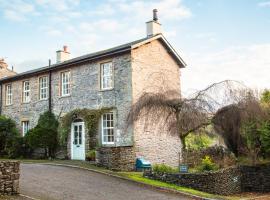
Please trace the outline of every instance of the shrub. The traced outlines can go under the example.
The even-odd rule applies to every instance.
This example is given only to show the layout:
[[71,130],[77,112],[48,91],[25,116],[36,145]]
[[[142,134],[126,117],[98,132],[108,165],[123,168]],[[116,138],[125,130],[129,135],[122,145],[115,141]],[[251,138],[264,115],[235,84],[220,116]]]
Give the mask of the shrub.
[[198,168],[199,171],[210,171],[217,170],[218,168],[218,166],[214,163],[210,157],[211,156],[205,156],[202,160],[202,161]]
[[14,121],[4,116],[0,116],[0,156],[8,155],[8,151],[9,152],[14,140],[19,136],[19,133],[17,129],[16,130],[16,125]]
[[153,167],[153,172],[160,173],[176,173],[178,170],[175,168],[170,167],[170,166],[163,164],[155,164]]
[[26,139],[30,147],[34,149],[41,148],[43,148],[45,153],[44,157],[48,157],[54,158],[55,156],[56,150],[58,146],[58,122],[54,114],[48,111],[40,115],[37,126],[29,131],[26,136]]
[[89,150],[86,155],[86,160],[91,161],[95,161],[96,157],[96,151],[94,150]]
[[8,157],[11,158],[30,158],[32,154],[32,150],[28,144],[25,138],[23,137],[16,137],[12,142],[12,143],[9,149],[8,150]]

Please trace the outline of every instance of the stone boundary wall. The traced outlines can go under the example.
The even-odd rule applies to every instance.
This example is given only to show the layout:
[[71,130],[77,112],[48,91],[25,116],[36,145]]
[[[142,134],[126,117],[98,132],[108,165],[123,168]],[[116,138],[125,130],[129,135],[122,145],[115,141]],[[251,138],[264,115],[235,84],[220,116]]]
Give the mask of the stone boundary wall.
[[216,194],[223,195],[227,195],[241,192],[241,183],[240,179],[241,175],[238,169],[233,167],[231,168],[224,169],[217,172],[194,173],[183,173],[171,174],[164,173],[162,174],[150,172],[144,172],[144,176],[151,179],[163,181],[168,183],[172,183],[177,185],[195,189],[206,192]]
[[151,179],[163,181],[168,183],[172,183],[177,185],[191,188],[214,194],[224,195],[228,195],[243,192],[270,192],[270,164],[263,164],[265,165],[251,166],[241,166],[231,167],[214,172],[192,173],[165,173],[145,172],[144,176]]
[[16,161],[0,161],[0,195],[2,194],[6,194],[11,195],[20,193],[19,192],[19,186],[20,168],[20,162]]
[[130,171],[134,170],[135,162],[135,155],[133,146],[127,146],[125,147],[101,147],[97,149],[96,161],[97,165],[105,167],[112,170],[123,171]]
[[241,180],[241,186],[243,191],[250,192],[270,192],[270,164],[263,164],[265,165],[251,166],[241,166],[239,167],[242,175]]
[[183,153],[184,162],[190,166],[191,167],[198,166],[196,165],[200,164],[202,159],[206,156],[210,156],[212,160],[214,160],[216,164],[223,168],[226,167],[232,166],[236,164],[236,160],[234,156],[229,151],[225,149],[221,146],[215,146],[211,147],[199,150],[185,150]]

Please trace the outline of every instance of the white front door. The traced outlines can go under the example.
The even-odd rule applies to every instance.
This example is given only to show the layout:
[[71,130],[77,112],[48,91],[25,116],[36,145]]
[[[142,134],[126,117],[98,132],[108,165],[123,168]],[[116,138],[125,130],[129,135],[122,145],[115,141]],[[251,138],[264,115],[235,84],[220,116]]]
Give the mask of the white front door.
[[71,159],[74,160],[85,160],[85,133],[84,122],[74,122],[73,124],[72,122],[71,133]]

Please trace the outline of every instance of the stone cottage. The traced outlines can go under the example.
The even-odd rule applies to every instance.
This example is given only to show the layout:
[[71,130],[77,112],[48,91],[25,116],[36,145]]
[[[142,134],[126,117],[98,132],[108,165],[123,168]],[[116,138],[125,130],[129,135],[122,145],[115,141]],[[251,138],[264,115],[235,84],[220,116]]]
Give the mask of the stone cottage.
[[[137,157],[143,157],[153,163],[165,163],[176,167],[179,161],[180,141],[177,136],[167,134],[166,128],[157,126],[153,127],[144,127],[144,120],[138,120],[131,128],[126,129],[126,117],[131,106],[140,96],[144,92],[149,91],[154,92],[161,88],[168,90],[178,90],[180,96],[180,68],[185,67],[185,63],[161,33],[161,25],[158,21],[155,9],[153,19],[146,23],[147,34],[145,38],[112,48],[71,59],[69,59],[70,54],[66,46],[61,50],[57,52],[57,59],[55,64],[0,79],[1,91],[1,114],[9,117],[15,120],[23,136],[36,125],[40,114],[46,111],[50,110],[57,115],[63,116],[73,110],[85,108],[89,109],[112,108],[100,118],[99,127],[96,137],[98,142],[97,155],[97,161],[102,165],[118,169],[129,170],[134,168],[134,162]],[[89,149],[89,138],[86,132],[84,119],[78,117],[70,125],[71,129],[67,149],[69,159],[84,160],[86,153]]]

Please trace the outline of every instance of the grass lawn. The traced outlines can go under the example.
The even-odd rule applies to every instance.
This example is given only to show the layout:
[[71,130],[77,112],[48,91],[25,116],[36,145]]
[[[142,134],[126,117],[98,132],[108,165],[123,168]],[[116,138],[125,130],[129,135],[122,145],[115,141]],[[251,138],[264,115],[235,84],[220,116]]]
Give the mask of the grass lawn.
[[[141,172],[117,172],[113,171],[100,167],[98,167],[94,165],[84,161],[64,160],[37,160],[21,159],[20,161],[23,163],[49,164],[61,164],[79,167],[81,167],[106,173],[119,176],[130,179],[137,182],[153,186],[161,187],[162,188],[166,188],[193,195],[199,196],[203,198],[221,199],[228,200],[244,200],[254,199],[255,196],[257,200],[270,199],[270,194],[266,194],[246,193],[237,195],[227,196],[223,196],[211,194],[196,190],[185,187],[177,186],[178,185],[163,182],[149,179],[144,177],[143,176]],[[0,195],[0,200],[2,200],[1,197]],[[1,160],[6,160],[4,159],[0,159]]]

